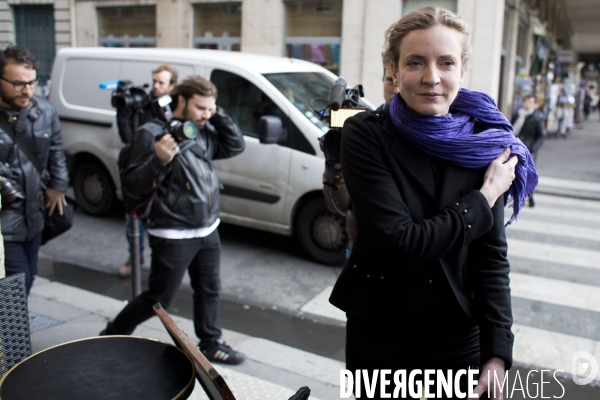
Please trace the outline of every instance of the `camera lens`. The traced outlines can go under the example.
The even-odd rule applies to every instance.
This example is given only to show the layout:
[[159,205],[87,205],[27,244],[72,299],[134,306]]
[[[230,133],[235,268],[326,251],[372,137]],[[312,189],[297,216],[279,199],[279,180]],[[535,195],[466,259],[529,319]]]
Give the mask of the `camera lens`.
[[5,179],[0,180],[0,188],[2,199],[3,204],[9,204],[15,201],[19,197],[19,193],[18,189],[13,186],[12,183]]

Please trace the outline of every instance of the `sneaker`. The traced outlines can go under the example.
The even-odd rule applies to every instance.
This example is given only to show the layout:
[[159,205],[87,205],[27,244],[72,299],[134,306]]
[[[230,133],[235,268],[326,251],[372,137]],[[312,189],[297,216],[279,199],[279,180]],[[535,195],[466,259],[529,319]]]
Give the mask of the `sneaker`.
[[[117,275],[121,278],[126,278],[131,276],[132,266],[131,258],[129,258],[122,266],[118,268],[117,273]],[[144,257],[142,256],[140,261],[142,266],[144,263]]]
[[209,343],[206,347],[198,345],[203,355],[211,362],[216,362],[233,365],[237,365],[243,362],[247,358],[244,354],[236,351],[226,344],[222,339],[218,339],[217,342],[213,342]]

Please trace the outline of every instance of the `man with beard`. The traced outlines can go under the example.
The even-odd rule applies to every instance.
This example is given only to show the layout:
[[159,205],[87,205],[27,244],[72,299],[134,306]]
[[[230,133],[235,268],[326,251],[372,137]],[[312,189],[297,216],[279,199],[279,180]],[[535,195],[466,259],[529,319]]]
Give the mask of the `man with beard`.
[[179,135],[164,134],[163,125],[156,120],[144,125],[136,132],[128,164],[123,171],[123,192],[129,196],[146,200],[155,192],[148,217],[148,229],[152,258],[148,289],[131,301],[101,333],[109,335],[131,334],[136,326],[154,315],[152,306],[159,301],[165,309],[170,306],[178,290],[185,271],[189,273],[193,294],[195,334],[200,338],[199,347],[208,360],[230,364],[240,364],[246,357],[225,344],[219,324],[220,256],[220,240],[217,228],[219,224],[219,182],[211,160],[231,157],[243,152],[245,145],[242,134],[222,109],[216,106],[217,89],[213,83],[199,76],[191,76],[175,87],[171,93],[174,120],[190,121],[200,130],[195,137],[184,139]]
[[1,226],[5,248],[5,265],[7,274],[25,273],[27,294],[29,293],[37,272],[38,251],[41,244],[45,212],[51,215],[55,211],[62,215],[66,202],[64,194],[68,187],[68,175],[65,156],[62,145],[59,119],[55,109],[48,100],[33,94],[37,81],[37,70],[39,63],[35,57],[27,48],[20,46],[8,46],[0,55],[0,177],[2,181],[2,201]]
[[[158,117],[149,102],[141,111],[135,111],[130,108],[121,109],[117,109],[117,119],[120,137],[123,143],[127,144],[131,142],[135,131],[138,127]],[[177,82],[178,77],[178,73],[176,69],[167,64],[162,64],[152,71],[153,79],[151,93],[151,101],[170,92]],[[117,271],[117,275],[122,278],[126,278],[131,276],[132,265],[131,248],[131,242],[129,249],[130,255],[123,265]],[[143,224],[142,219],[138,220],[140,236],[140,256],[141,264],[144,264],[143,249],[144,251],[143,238]],[[129,243],[130,233],[131,218],[127,212],[125,216],[126,234]],[[139,120],[135,121],[136,116]],[[137,117],[134,113],[138,113]]]

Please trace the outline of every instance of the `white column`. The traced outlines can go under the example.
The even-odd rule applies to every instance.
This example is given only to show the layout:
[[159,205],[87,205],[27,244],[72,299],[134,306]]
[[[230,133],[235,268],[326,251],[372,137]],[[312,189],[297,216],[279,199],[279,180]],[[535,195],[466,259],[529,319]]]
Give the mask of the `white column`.
[[340,75],[344,76],[349,85],[355,86],[357,84],[361,83],[363,67],[363,46],[365,31],[365,18],[366,0],[343,0],[342,21],[342,34],[340,52]]
[[96,8],[94,2],[75,2],[75,20],[76,20],[74,36],[76,37],[75,41],[78,46],[84,47],[97,46],[99,45],[98,38],[98,18]]
[[156,0],[156,46],[164,48],[188,48],[192,47],[192,25],[193,11],[190,0]]
[[385,33],[388,28],[399,20],[401,16],[401,9],[399,0],[380,0],[376,2],[369,1],[366,7],[365,14],[365,20],[362,53],[362,75],[359,83],[363,84],[365,92],[365,97],[377,106],[384,102],[383,91],[383,81],[382,83],[383,71],[382,53],[385,40]]
[[514,0],[515,7],[509,10],[509,20],[507,26],[508,42],[506,46],[504,77],[504,86],[499,89],[503,92],[502,99],[502,104],[498,105],[500,110],[509,118],[512,116],[512,107],[514,92],[514,85],[516,73],[516,63],[519,23],[519,0]]
[[284,56],[284,38],[285,32],[284,17],[284,6],[282,0],[244,0],[242,3],[242,21],[241,44],[241,51],[244,52],[280,56]]
[[463,82],[463,87],[487,93],[497,101],[500,78],[500,70],[504,13],[504,0],[458,0],[457,11],[468,25],[473,47],[473,56],[470,70],[466,75]]
[[63,47],[68,47],[72,46],[71,13],[71,0],[57,0],[54,2],[55,38],[56,51],[57,50]]
[[11,8],[6,0],[2,0],[0,3],[0,48],[4,49],[10,44],[14,44],[15,42],[14,24],[13,19],[13,14]]

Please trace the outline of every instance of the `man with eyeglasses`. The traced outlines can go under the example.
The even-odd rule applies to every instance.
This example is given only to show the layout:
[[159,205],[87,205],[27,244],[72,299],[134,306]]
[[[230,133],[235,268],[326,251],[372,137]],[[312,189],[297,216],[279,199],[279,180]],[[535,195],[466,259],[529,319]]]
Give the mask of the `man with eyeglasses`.
[[60,124],[56,111],[49,101],[34,94],[39,63],[35,57],[27,48],[20,46],[10,46],[0,53],[0,174],[2,190],[1,230],[4,238],[5,252],[5,265],[7,275],[24,272],[26,277],[26,287],[29,294],[37,269],[38,252],[41,244],[41,233],[44,227],[44,212],[62,214],[66,202],[64,194],[68,187],[68,173],[61,139]]

